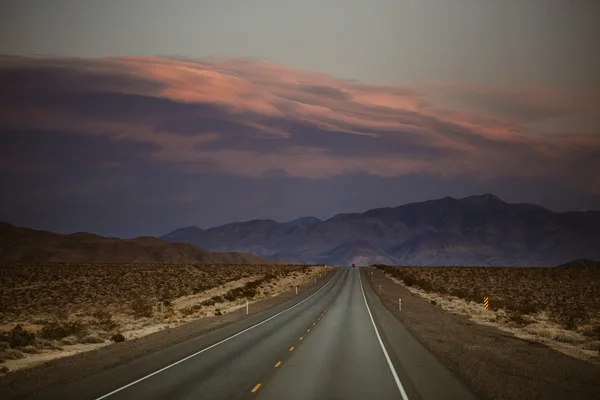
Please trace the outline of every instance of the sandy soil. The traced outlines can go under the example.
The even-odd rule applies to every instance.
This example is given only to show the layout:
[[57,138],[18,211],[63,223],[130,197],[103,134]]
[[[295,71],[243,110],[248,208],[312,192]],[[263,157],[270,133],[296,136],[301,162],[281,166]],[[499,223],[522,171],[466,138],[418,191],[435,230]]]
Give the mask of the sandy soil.
[[575,357],[594,363],[600,363],[598,352],[600,348],[600,341],[591,341],[580,332],[588,326],[582,326],[579,332],[564,329],[550,320],[548,315],[544,312],[531,315],[524,315],[523,318],[527,321],[527,325],[517,324],[511,321],[506,310],[501,309],[495,310],[483,308],[482,304],[469,301],[453,296],[440,294],[423,290],[419,288],[406,286],[401,280],[386,274],[388,278],[415,294],[435,304],[444,310],[457,315],[465,316],[475,323],[494,327],[513,334],[521,339],[538,342],[570,356]]

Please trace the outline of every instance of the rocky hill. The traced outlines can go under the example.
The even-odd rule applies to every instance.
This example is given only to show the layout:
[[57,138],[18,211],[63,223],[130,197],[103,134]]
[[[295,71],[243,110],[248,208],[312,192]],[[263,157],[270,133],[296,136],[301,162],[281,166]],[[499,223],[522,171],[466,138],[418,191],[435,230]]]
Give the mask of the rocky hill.
[[207,251],[197,246],[185,243],[172,243],[159,238],[151,237],[142,237],[131,239],[108,238],[88,233],[77,233],[66,235],[49,232],[18,227],[0,221],[0,262],[35,262],[94,263],[151,263],[230,264],[267,264],[280,263],[280,261],[268,260],[254,255],[237,252],[216,253]]
[[553,266],[579,258],[600,259],[600,211],[583,211],[556,213],[535,204],[507,203],[490,193],[458,199],[450,197],[394,207],[373,209],[362,213],[339,214],[325,221],[309,219],[310,223],[282,223],[272,220],[257,220],[233,223],[205,230],[195,227],[182,228],[163,236],[164,240],[189,243],[213,251],[238,251],[291,262],[324,263],[339,265],[395,264],[400,265],[508,265]]

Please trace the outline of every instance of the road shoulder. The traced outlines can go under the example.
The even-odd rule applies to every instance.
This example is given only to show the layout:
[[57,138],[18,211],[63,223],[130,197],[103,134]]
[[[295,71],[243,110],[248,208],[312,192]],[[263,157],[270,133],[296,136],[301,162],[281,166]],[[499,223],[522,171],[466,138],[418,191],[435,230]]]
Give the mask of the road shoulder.
[[[453,372],[482,399],[509,399],[522,400],[535,398],[546,399],[600,399],[600,367],[563,354],[539,344],[523,340],[492,327],[475,324],[465,317],[451,314],[415,295],[374,268],[361,268],[363,275],[363,282],[371,287],[387,310],[397,318],[415,338]],[[399,311],[398,298],[402,298],[402,311]]]

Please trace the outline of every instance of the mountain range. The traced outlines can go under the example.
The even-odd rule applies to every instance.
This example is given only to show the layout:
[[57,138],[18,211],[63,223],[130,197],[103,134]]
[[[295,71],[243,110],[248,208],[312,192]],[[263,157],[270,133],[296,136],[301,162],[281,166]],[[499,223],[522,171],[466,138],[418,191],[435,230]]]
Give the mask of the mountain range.
[[170,264],[174,263],[197,264],[273,264],[281,261],[267,260],[254,255],[235,252],[219,253],[207,251],[199,247],[185,243],[171,243],[162,239],[153,237],[142,237],[130,239],[109,238],[83,232],[66,235],[14,226],[8,223],[0,222],[0,261],[7,262],[53,262],[76,263],[161,263]]
[[458,199],[450,197],[392,207],[372,209],[362,213],[343,213],[323,221],[313,217],[306,217],[283,223],[268,219],[232,223],[208,229],[193,226],[175,230],[162,237],[166,241],[189,243],[212,251],[227,252],[236,251],[294,263],[346,265],[355,264],[422,265],[552,266],[581,258],[600,259],[600,211],[553,212],[538,205],[526,203],[508,203],[489,193]]

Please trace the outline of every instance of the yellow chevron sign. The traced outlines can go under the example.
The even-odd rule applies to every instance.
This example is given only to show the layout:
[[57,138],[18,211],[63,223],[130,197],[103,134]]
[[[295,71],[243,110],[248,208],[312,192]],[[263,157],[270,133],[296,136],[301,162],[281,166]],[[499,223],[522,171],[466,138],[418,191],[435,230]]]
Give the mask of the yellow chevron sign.
[[489,306],[489,299],[488,297],[484,297],[484,303],[483,301],[484,307],[487,310]]

